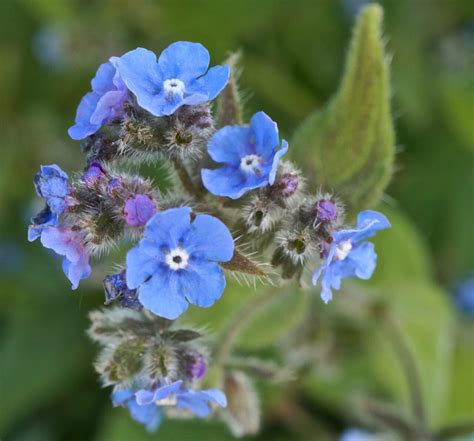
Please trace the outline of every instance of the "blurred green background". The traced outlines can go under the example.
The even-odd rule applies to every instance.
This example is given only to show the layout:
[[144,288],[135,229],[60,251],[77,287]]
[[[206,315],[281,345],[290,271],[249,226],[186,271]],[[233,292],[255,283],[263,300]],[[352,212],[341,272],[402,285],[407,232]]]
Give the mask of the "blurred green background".
[[[170,441],[232,439],[222,423],[188,422],[166,422],[158,433],[151,437],[121,409],[111,409],[108,390],[101,389],[91,364],[97,351],[85,335],[88,311],[102,304],[101,279],[112,267],[111,261],[97,262],[92,278],[81,284],[77,292],[71,292],[58,261],[37,243],[29,244],[26,239],[28,220],[41,207],[31,182],[40,164],[57,163],[69,173],[84,166],[80,146],[66,136],[77,106],[97,68],[107,57],[141,46],[158,52],[175,40],[199,41],[208,48],[215,63],[223,61],[230,51],[243,50],[241,86],[246,98],[247,116],[262,108],[278,122],[281,132],[288,140],[301,120],[313,110],[322,107],[338,87],[356,13],[363,0],[1,0],[0,5],[0,141],[2,156],[0,162],[0,438],[4,441],[82,440],[111,441],[158,439]],[[472,323],[452,307],[452,287],[474,270],[473,212],[474,94],[474,8],[472,0],[383,0],[387,54],[392,58],[392,106],[397,135],[396,171],[381,209],[389,215],[394,227],[376,239],[380,264],[373,281],[360,286],[389,302],[401,321],[422,373],[431,422],[435,427],[472,418],[474,405]],[[277,386],[259,385],[264,397],[264,428],[259,440],[332,440],[347,426],[357,424],[348,409],[348,398],[355,393],[369,394],[406,408],[406,389],[396,360],[377,333],[378,323],[367,323],[362,313],[351,313],[342,294],[313,322],[319,324],[312,338],[311,366],[289,384]],[[285,345],[287,330],[297,331],[305,313],[308,297],[291,292],[283,305],[267,311],[264,325],[256,323],[241,341],[241,352],[264,354],[267,342]],[[208,324],[211,330],[218,330],[230,312],[254,293],[246,287],[231,287],[212,312],[190,314],[199,323]],[[280,326],[283,312],[292,318],[284,329]]]

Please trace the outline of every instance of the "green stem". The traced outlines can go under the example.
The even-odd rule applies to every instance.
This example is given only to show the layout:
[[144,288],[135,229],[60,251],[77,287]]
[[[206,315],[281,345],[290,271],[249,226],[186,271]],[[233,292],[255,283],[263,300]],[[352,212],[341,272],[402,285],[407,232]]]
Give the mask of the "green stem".
[[398,356],[407,381],[410,394],[412,410],[415,416],[424,428],[426,425],[426,418],[423,397],[422,386],[420,377],[414,356],[397,321],[387,312],[383,317],[388,336],[393,347]]
[[248,302],[236,313],[222,333],[214,349],[214,359],[216,363],[222,364],[226,363],[238,338],[241,333],[251,322],[254,316],[270,305],[284,290],[281,288],[272,288],[272,289],[256,295]]

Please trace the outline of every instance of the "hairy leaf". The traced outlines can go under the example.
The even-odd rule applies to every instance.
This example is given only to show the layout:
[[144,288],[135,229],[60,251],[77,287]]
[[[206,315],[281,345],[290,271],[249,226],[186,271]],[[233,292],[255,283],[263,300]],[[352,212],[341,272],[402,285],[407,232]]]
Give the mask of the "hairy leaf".
[[390,108],[390,98],[388,64],[384,52],[381,32],[382,10],[377,4],[365,7],[357,21],[340,89],[325,110],[311,114],[297,131],[292,143],[292,149],[296,158],[308,174],[309,182],[317,188],[321,186],[326,190],[333,191],[344,200],[348,207],[349,214],[353,215],[361,209],[372,206],[379,200],[391,176],[394,156],[394,136]]

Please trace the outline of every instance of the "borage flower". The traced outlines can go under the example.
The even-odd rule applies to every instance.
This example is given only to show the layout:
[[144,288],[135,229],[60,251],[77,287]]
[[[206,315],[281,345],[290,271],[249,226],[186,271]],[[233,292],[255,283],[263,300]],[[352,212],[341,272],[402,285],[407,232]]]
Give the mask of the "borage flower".
[[162,52],[158,59],[154,53],[144,48],[138,48],[123,55],[118,62],[118,68],[121,76],[130,91],[135,95],[140,106],[154,115],[159,117],[173,114],[180,107],[184,105],[198,105],[214,99],[227,84],[230,71],[228,66],[215,66],[208,70],[210,59],[209,53],[205,47],[198,43],[181,41],[173,43]]
[[60,255],[64,256],[63,263],[63,270],[66,275],[72,284],[72,289],[76,289],[80,281],[90,276],[91,270],[89,263],[89,254],[83,244],[83,234],[79,231],[74,230],[66,227],[47,227],[42,231],[41,238],[41,242],[45,248],[51,249]]
[[161,408],[168,406],[173,406],[180,410],[188,411],[200,418],[205,418],[211,414],[213,404],[223,407],[227,407],[227,400],[225,394],[221,391],[217,389],[193,390],[183,387],[181,379],[169,384],[163,384],[153,390],[147,390],[143,389],[139,390],[135,393],[129,389],[115,391],[112,397],[113,404],[116,406],[127,406],[131,414],[132,418],[141,423],[150,431],[154,431],[160,424],[162,417]]
[[288,151],[288,143],[283,139],[280,146],[277,124],[267,115],[263,112],[257,112],[251,119],[249,127],[239,126],[226,126],[215,133],[210,140],[208,146],[208,153],[214,161],[225,164],[225,166],[217,169],[203,169],[201,173],[204,186],[213,194],[219,196],[226,196],[236,200],[250,190],[274,184],[280,158]]
[[144,236],[138,245],[128,252],[126,262],[126,281],[130,289],[139,288],[139,300],[143,306],[159,316],[174,320],[188,308],[188,303],[202,307],[209,307],[220,297],[225,287],[225,277],[223,271],[217,263],[229,261],[233,257],[234,244],[232,236],[225,225],[215,217],[202,214],[192,217],[191,208],[176,208],[155,214],[146,225]]
[[322,274],[321,282],[322,290],[321,297],[325,303],[329,302],[332,298],[332,293],[331,288],[336,290],[340,289],[342,278],[358,277],[365,280],[369,279],[372,275],[376,265],[377,256],[374,250],[374,245],[369,242],[360,242],[369,237],[375,235],[377,231],[384,229],[389,228],[390,224],[385,216],[378,212],[367,210],[358,214],[357,228],[349,230],[340,230],[332,233],[333,240],[326,251],[323,254],[324,259],[322,264],[313,275],[312,282],[315,286],[319,278]]
[[95,133],[103,126],[116,119],[122,118],[124,114],[124,105],[129,96],[128,91],[117,70],[118,57],[111,57],[108,62],[101,65],[98,70],[94,78],[91,82],[92,92],[87,93],[82,99],[78,107],[74,126],[70,127],[68,131],[70,137],[75,140],[81,140]]
[[58,218],[65,210],[70,203],[68,196],[70,192],[68,184],[68,175],[58,166],[53,164],[51,165],[41,166],[34,179],[34,183],[37,194],[45,200],[46,206],[38,215],[34,217],[28,231],[28,240],[33,241],[39,237],[44,229],[49,226],[56,226],[58,223]]

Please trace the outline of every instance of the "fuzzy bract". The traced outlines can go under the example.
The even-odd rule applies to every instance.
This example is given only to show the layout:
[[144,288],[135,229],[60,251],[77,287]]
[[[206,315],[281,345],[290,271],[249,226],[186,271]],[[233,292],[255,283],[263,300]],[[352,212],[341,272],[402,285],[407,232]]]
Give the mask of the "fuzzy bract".
[[390,224],[385,216],[375,211],[368,210],[360,213],[359,212],[356,229],[340,230],[332,233],[332,242],[329,247],[325,252],[323,263],[313,274],[312,282],[315,286],[321,276],[321,284],[322,290],[321,297],[325,303],[329,302],[332,298],[332,289],[340,289],[342,279],[346,278],[355,277],[366,280],[371,277],[376,265],[377,256],[372,243],[363,241],[367,238],[375,235],[377,231],[384,229],[389,228]]
[[126,86],[120,77],[117,68],[118,57],[111,57],[108,62],[101,65],[91,83],[92,91],[86,94],[82,99],[78,107],[76,116],[75,123],[68,131],[70,137],[75,140],[81,140],[95,133],[103,126],[116,119],[122,118],[124,114],[124,104],[128,100],[129,94]]
[[127,53],[121,57],[118,63],[118,67],[121,77],[130,91],[135,95],[139,106],[158,117],[170,115],[183,105],[198,105],[214,99],[218,95],[228,82],[230,71],[228,66],[215,66],[209,69],[210,56],[206,48],[198,43],[180,41],[172,44],[163,51],[157,60],[155,53],[143,48],[138,48]]
[[226,226],[218,219],[209,215],[201,214],[191,218],[191,208],[174,208],[155,214],[147,223],[143,238],[137,246],[128,252],[126,262],[126,281],[130,289],[139,289],[139,300],[143,306],[158,316],[174,320],[188,308],[188,302],[199,307],[210,307],[221,295],[226,285],[224,273],[217,262],[228,262],[233,256],[234,244],[232,236]]
[[280,144],[277,124],[267,115],[263,112],[258,112],[252,116],[249,127],[233,125],[222,128],[213,135],[208,144],[208,153],[214,161],[225,165],[215,169],[203,169],[201,173],[203,184],[212,194],[237,199],[250,190],[274,184],[280,158],[288,151],[288,144],[284,139]]
[[59,255],[64,256],[63,261],[63,270],[66,275],[72,284],[72,290],[78,287],[80,280],[87,278],[91,272],[91,268],[89,264],[89,254],[83,244],[83,236],[81,232],[65,227],[47,227],[42,231],[41,238],[41,242],[45,248],[51,249]]

